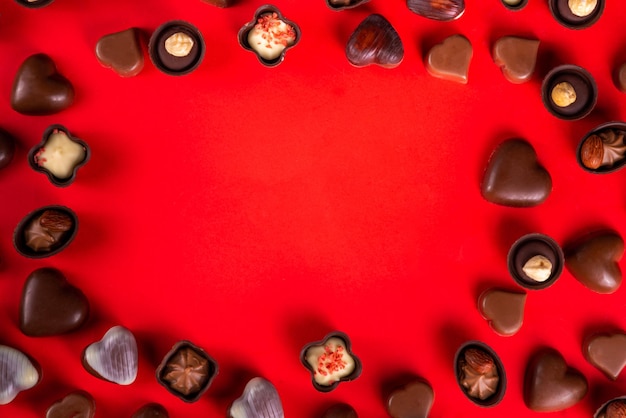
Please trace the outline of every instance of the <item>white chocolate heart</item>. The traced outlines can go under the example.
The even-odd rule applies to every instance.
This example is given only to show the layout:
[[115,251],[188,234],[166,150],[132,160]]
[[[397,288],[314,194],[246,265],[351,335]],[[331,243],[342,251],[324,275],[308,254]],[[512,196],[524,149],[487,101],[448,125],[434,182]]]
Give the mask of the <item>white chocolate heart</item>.
[[231,418],[284,418],[284,413],[281,401],[277,391],[273,385],[265,379],[257,377],[250,380],[246,386],[241,397],[234,401],[229,412]]
[[103,379],[122,385],[128,385],[134,382],[136,378],[138,369],[138,351],[136,341],[132,333],[127,329],[121,326],[115,326],[108,330],[101,340],[88,346],[84,353],[84,362]]
[[0,346],[0,405],[4,405],[9,403],[16,397],[19,392],[29,389],[35,386],[40,379],[40,375],[37,369],[26,355],[17,350],[7,346]]

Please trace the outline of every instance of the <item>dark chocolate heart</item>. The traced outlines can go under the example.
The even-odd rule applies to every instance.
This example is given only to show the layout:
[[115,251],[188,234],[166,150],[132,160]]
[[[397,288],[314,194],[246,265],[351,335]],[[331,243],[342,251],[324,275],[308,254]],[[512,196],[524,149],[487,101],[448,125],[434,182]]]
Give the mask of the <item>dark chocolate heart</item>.
[[138,29],[131,28],[126,30],[106,35],[98,40],[95,51],[98,61],[104,66],[111,69],[121,76],[126,77],[131,77],[136,75],[143,69],[144,63],[144,59],[140,43],[140,34]]
[[388,68],[393,68],[400,64],[403,59],[404,54],[404,50],[402,42],[398,34],[389,21],[379,14],[372,14],[362,21],[352,34],[346,46],[346,55],[349,62],[354,66],[361,67],[373,64]]
[[473,55],[473,49],[469,40],[461,35],[454,35],[447,38],[441,43],[431,48],[427,55],[425,64],[428,72],[435,77],[457,82],[464,84],[468,83],[468,75],[470,63]]
[[322,416],[322,418],[358,418],[356,411],[350,405],[341,403],[343,404],[336,404],[332,406],[327,410],[326,410]]
[[619,332],[617,333],[596,335],[588,339],[585,343],[583,349],[585,356],[590,363],[604,373],[610,378],[616,380],[623,369],[626,365],[626,334]]
[[553,349],[546,348],[540,351],[533,356],[527,366],[524,381],[524,400],[527,407],[534,411],[541,412],[552,412],[564,410],[576,404],[586,395],[588,387],[586,378],[576,370],[569,368],[560,353]]
[[93,418],[95,414],[95,400],[87,393],[80,391],[78,392],[71,393],[61,400],[51,405],[46,414],[46,418]]
[[11,105],[13,109],[20,113],[28,115],[49,115],[57,113],[67,108],[72,104],[74,97],[74,89],[70,82],[57,72],[56,66],[52,59],[44,54],[36,54],[27,58],[19,68],[14,81],[11,99]]
[[526,39],[513,36],[504,36],[496,41],[493,48],[492,55],[494,61],[501,69],[506,79],[513,83],[517,84],[525,82],[531,78],[535,68],[540,41],[533,39]]
[[81,327],[88,318],[89,310],[89,304],[87,299],[81,291],[69,283],[61,272],[52,268],[42,268],[31,272],[24,285],[20,309],[20,328],[24,334],[31,336],[45,336],[62,334],[73,331]]
[[131,418],[169,418],[169,414],[165,408],[159,404],[154,403],[150,403],[145,405],[138,410],[133,414]]
[[479,299],[478,308],[482,316],[489,321],[491,328],[500,335],[507,336],[514,335],[521,327],[523,322],[526,294],[494,289],[490,289],[482,294]]
[[487,201],[505,206],[520,207],[530,207],[539,205],[546,200],[552,189],[552,181],[549,173],[538,163],[535,151],[529,143],[520,139],[512,139],[504,142],[498,146],[491,156],[485,172],[481,188],[482,195]]
[[387,400],[387,410],[390,416],[394,418],[427,418],[434,400],[434,393],[432,388],[426,383],[420,380],[416,380],[401,388],[394,390]]
[[581,242],[566,249],[565,264],[572,275],[586,287],[598,293],[605,294],[613,293],[621,286],[622,274],[618,263],[624,252],[624,241],[616,232],[606,232],[601,234],[595,234],[588,237]]

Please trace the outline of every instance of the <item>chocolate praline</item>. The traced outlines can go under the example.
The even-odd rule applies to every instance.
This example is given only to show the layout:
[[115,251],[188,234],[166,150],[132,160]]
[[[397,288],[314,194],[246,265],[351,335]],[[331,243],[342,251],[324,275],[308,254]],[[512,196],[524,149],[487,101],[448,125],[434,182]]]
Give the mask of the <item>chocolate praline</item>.
[[597,0],[597,4],[591,13],[584,16],[578,16],[570,9],[569,0],[549,0],[548,5],[553,16],[561,25],[570,29],[585,29],[597,22],[603,12],[605,5],[605,0]]
[[15,153],[16,147],[16,142],[14,138],[7,132],[1,129],[0,130],[0,169],[4,168],[9,165],[13,158]]
[[44,7],[52,3],[55,0],[35,0],[31,1],[25,0],[15,0],[17,3],[25,7],[30,8],[39,8]]
[[46,418],[94,418],[96,407],[94,399],[89,393],[82,391],[77,391],[69,394],[49,407],[46,413]]
[[604,403],[596,412],[593,416],[593,418],[623,418],[626,414],[626,396],[621,396],[610,400]]
[[[546,235],[537,233],[532,233],[519,238],[510,248],[507,259],[508,270],[514,280],[522,287],[533,290],[537,290],[544,289],[554,284],[561,274],[564,266],[564,256],[563,251],[559,245],[550,237]],[[536,256],[542,256],[549,260],[551,264],[549,275],[547,279],[543,281],[537,281],[527,275],[524,271],[524,267],[529,260]]]
[[[544,105],[548,111],[556,117],[565,120],[578,120],[588,115],[592,111],[596,104],[598,95],[597,85],[591,74],[581,67],[574,65],[561,65],[550,71],[545,77],[542,84],[541,92]],[[567,85],[569,84],[575,93],[575,101],[567,106],[560,106],[556,104],[553,98],[553,90],[559,85]]]
[[366,3],[371,0],[326,0],[327,5],[331,10],[338,11],[354,8],[359,6],[362,4]]
[[322,418],[358,418],[357,414],[353,407],[347,404],[336,404],[327,409],[322,416]]
[[528,4],[528,0],[501,0],[502,3],[504,7],[510,10],[514,11],[518,11],[523,9]]
[[414,13],[429,19],[440,21],[451,21],[460,18],[463,14],[465,10],[465,0],[439,0],[435,1],[429,0],[406,0],[407,8]]
[[[457,382],[461,390],[470,401],[481,407],[492,407],[498,404],[503,398],[506,391],[507,381],[505,370],[503,365],[500,359],[493,349],[481,341],[468,341],[461,346],[456,352],[454,360],[454,370]],[[483,399],[473,392],[474,387],[478,387],[491,393]],[[480,365],[467,357],[470,352],[478,354],[481,360]],[[472,384],[470,390],[465,386]],[[472,375],[466,375],[469,370]]]
[[[585,135],[581,140],[577,149],[577,162],[582,169],[588,172],[596,174],[604,174],[614,172],[620,170],[626,163],[626,144],[624,140],[626,133],[626,123],[614,121],[602,124],[596,127]],[[590,148],[590,141],[597,138],[598,147]]]
[[[18,224],[14,231],[13,238],[13,243],[14,247],[18,253],[26,257],[35,259],[48,257],[56,254],[62,251],[72,242],[76,235],[78,230],[78,217],[70,208],[58,205],[48,205],[35,210],[26,215]],[[42,217],[46,212],[50,213],[50,211],[59,213],[65,215],[71,220],[71,224],[69,228],[61,233],[54,233],[48,241],[48,247],[37,250],[28,245],[29,238],[33,237],[27,237],[27,231],[30,235],[29,229],[36,227],[35,222],[40,221]]]
[[167,411],[162,405],[155,403],[150,403],[145,405],[138,410],[133,414],[131,418],[169,418],[169,415]]
[[[204,57],[206,49],[204,40],[202,34],[195,26],[188,22],[180,20],[165,22],[155,30],[151,37],[148,45],[149,55],[152,62],[159,70],[166,74],[176,76],[180,76],[188,74],[196,69],[200,64]],[[183,54],[176,56],[166,50],[166,41],[172,36],[181,34],[193,41],[193,46]]]

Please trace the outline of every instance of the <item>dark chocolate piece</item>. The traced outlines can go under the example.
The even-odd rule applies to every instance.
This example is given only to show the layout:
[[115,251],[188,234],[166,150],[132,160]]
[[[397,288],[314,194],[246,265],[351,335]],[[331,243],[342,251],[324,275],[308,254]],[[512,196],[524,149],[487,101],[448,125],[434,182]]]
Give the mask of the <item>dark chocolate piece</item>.
[[52,3],[55,0],[16,0],[17,3],[25,7],[30,8],[39,8],[44,7]]
[[417,14],[427,18],[439,21],[450,21],[458,18],[465,12],[465,4],[464,0],[407,0],[406,2],[408,9]]
[[626,163],[626,144],[624,140],[626,133],[626,123],[620,122],[610,122],[601,125],[595,128],[584,136],[579,145],[577,152],[577,160],[580,166],[586,171],[596,174],[602,174],[614,172],[621,169]]
[[551,70],[545,77],[543,81],[541,90],[543,103],[547,110],[556,117],[565,120],[578,120],[588,115],[592,111],[596,104],[598,95],[597,86],[591,74],[581,67],[573,65],[562,65]]
[[393,68],[397,66],[402,62],[404,55],[404,50],[402,42],[398,34],[389,21],[379,14],[372,14],[364,19],[358,26],[349,38],[345,51],[348,61],[353,65],[359,67],[375,64],[387,68]]
[[205,2],[212,5],[220,8],[224,8],[229,7],[236,2],[233,0],[202,0]]
[[34,271],[28,276],[23,289],[20,310],[20,329],[25,335],[34,336],[47,336],[67,333],[79,329],[87,320],[89,313],[89,303],[84,294],[77,288],[71,285],[60,271],[53,268],[41,268]]
[[1,129],[0,130],[0,169],[4,168],[8,166],[12,160],[14,156],[16,148],[16,143],[13,137],[7,132]]
[[83,351],[82,363],[86,370],[91,374],[100,379],[121,385],[129,385],[135,381],[138,369],[138,350],[136,341],[133,334],[127,329],[121,326],[114,326],[107,331],[101,340],[90,345]]
[[612,399],[601,406],[598,410],[593,416],[593,418],[626,418],[626,396],[620,396],[620,397]]
[[587,28],[597,22],[603,12],[605,5],[605,0],[597,0],[594,8],[593,1],[587,0],[549,0],[548,4],[553,17],[562,25],[570,29],[582,29]]
[[554,412],[564,410],[573,406],[581,400],[587,392],[588,387],[586,378],[578,371],[568,367],[560,353],[553,349],[547,348],[541,350],[532,356],[527,366],[524,381],[524,402],[529,409],[538,412]]
[[156,375],[157,381],[171,393],[186,402],[194,402],[198,400],[210,386],[214,378],[218,372],[218,365],[205,351],[188,341],[180,341],[168,352],[159,366],[156,371]]
[[528,4],[528,0],[501,0],[504,7],[510,10],[514,11],[518,11],[523,9]]
[[530,80],[535,68],[540,41],[533,39],[526,39],[513,36],[504,36],[495,42],[492,52],[492,56],[495,63],[500,67],[505,78],[512,83],[519,84]]
[[56,66],[52,59],[44,54],[36,54],[27,58],[18,69],[13,85],[11,99],[11,105],[14,110],[25,115],[49,115],[57,113],[67,108],[74,102],[74,88],[67,79],[57,72]]
[[583,345],[583,353],[588,361],[612,380],[616,380],[626,365],[626,334],[622,332],[615,332],[606,334],[598,334],[586,339]]
[[78,391],[69,394],[64,398],[56,402],[47,409],[46,418],[94,418],[96,406],[92,395],[82,391]]
[[[511,247],[508,253],[507,262],[509,272],[514,280],[522,287],[533,290],[537,290],[544,289],[554,284],[561,275],[565,261],[562,249],[551,237],[543,234],[533,233],[524,236],[518,239]],[[538,263],[532,263],[535,259]]]
[[188,22],[180,20],[176,20],[167,22],[158,27],[151,37],[148,45],[149,55],[154,65],[165,74],[177,76],[188,74],[196,69],[200,64],[204,57],[206,48],[202,34],[195,26]]
[[344,404],[335,404],[325,411],[321,418],[358,418],[356,411],[350,405]]
[[144,68],[144,59],[140,41],[140,31],[134,27],[126,30],[106,35],[99,39],[96,45],[95,53],[98,60],[105,68],[110,68],[122,77],[131,77],[137,75]]
[[133,414],[131,418],[169,418],[169,414],[165,408],[159,404],[155,403],[151,403],[145,405],[138,410]]
[[428,72],[435,77],[456,82],[467,85],[469,68],[473,53],[472,45],[468,39],[461,35],[454,35],[447,38],[441,43],[436,45],[430,49],[426,57],[425,65]]
[[615,73],[615,79],[616,85],[618,88],[622,93],[626,93],[626,63],[622,63],[617,69]]
[[6,346],[0,344],[0,405],[5,405],[14,400],[21,391],[30,389],[36,385],[41,379],[41,372],[38,364],[19,350]]
[[526,300],[526,293],[513,292],[497,289],[490,289],[481,294],[478,303],[478,308],[482,316],[488,321],[491,328],[498,334],[502,336],[509,336],[513,335],[519,331],[523,323],[525,302]]
[[338,11],[357,7],[362,4],[366,3],[371,0],[326,0],[327,6],[332,10]]
[[284,418],[284,413],[281,401],[276,388],[268,380],[258,377],[250,380],[244,389],[242,396],[235,400],[229,409],[229,418]]
[[500,144],[495,150],[491,156],[484,175],[481,187],[481,194],[487,201],[501,205],[515,207],[530,207],[539,205],[547,199],[552,189],[552,181],[550,175],[539,163],[534,149],[530,143],[520,139],[511,139]]
[[434,393],[432,387],[424,381],[416,379],[400,388],[396,389],[390,395],[387,400],[386,406],[388,414],[393,418],[427,418],[430,410],[434,401]]
[[457,380],[459,386],[468,399],[477,405],[484,407],[491,407],[496,405],[501,401],[505,394],[507,382],[504,368],[497,354],[487,345],[479,341],[469,341],[461,346],[457,352],[454,361],[455,373]]
[[572,275],[585,286],[591,290],[601,294],[612,294],[620,287],[622,280],[622,273],[618,264],[624,252],[624,242],[621,236],[615,232],[611,232],[595,233],[584,238],[579,242],[568,246],[566,250],[565,265]]
[[56,254],[66,248],[74,238],[77,232],[78,226],[78,220],[76,214],[70,209],[63,206],[52,205],[40,208],[30,213],[19,223],[14,232],[13,238],[14,246],[18,252],[24,256],[31,258],[43,258]]

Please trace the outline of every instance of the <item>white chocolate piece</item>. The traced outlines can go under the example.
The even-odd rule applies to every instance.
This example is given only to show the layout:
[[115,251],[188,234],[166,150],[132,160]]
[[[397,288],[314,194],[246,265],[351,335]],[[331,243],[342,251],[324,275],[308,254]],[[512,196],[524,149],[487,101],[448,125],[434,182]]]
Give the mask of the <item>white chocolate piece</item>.
[[597,5],[597,0],[568,0],[568,6],[570,10],[575,16],[580,17],[585,17],[590,15],[595,9]]
[[552,273],[552,265],[551,261],[544,256],[540,255],[536,255],[528,260],[524,265],[522,269],[525,274],[531,279],[537,282],[544,282],[549,279]]
[[59,179],[66,179],[71,176],[75,167],[85,159],[86,152],[83,146],[69,138],[66,133],[60,130],[55,130],[48,138],[43,147],[39,150],[35,156],[35,162],[48,171],[55,177]]
[[567,82],[560,82],[552,89],[551,96],[552,100],[557,106],[562,107],[566,107],[572,104],[576,101],[577,96],[575,90],[571,84]]
[[88,346],[84,352],[84,362],[106,380],[122,385],[128,385],[134,382],[136,378],[138,370],[138,350],[135,338],[129,330],[121,326],[114,326],[107,331],[101,340]]
[[166,51],[171,55],[178,57],[184,57],[188,55],[191,51],[194,45],[194,40],[188,35],[182,32],[177,32],[167,38],[164,45]]
[[40,376],[38,371],[26,355],[16,349],[6,346],[0,346],[0,405],[5,405],[11,402],[17,396],[19,392],[32,388],[39,382]]
[[321,385],[328,386],[338,381],[343,377],[350,375],[355,370],[355,364],[354,359],[350,356],[342,339],[334,337],[327,340],[326,344],[312,347],[306,351],[306,360],[315,372],[314,377],[315,382]]
[[272,60],[278,58],[287,46],[292,45],[295,41],[295,32],[292,26],[279,19],[276,13],[267,13],[260,16],[256,24],[248,34],[248,43],[264,60]]

